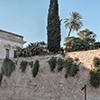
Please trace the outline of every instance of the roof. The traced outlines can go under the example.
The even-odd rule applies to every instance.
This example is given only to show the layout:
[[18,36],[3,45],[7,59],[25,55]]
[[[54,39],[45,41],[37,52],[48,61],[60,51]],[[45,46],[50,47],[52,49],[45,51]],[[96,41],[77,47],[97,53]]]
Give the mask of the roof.
[[10,32],[5,31],[0,29],[0,32],[4,32],[8,34],[10,34],[16,36],[23,38],[23,36]]

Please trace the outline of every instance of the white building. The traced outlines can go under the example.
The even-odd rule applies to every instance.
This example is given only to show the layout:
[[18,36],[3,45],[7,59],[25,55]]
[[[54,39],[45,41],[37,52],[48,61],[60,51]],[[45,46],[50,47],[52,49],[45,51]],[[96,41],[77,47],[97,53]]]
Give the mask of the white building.
[[23,36],[18,35],[13,33],[2,30],[0,30],[0,59],[5,59],[6,57],[9,58],[14,58],[16,55],[16,51],[17,47],[23,48],[23,44],[26,43],[23,39]]

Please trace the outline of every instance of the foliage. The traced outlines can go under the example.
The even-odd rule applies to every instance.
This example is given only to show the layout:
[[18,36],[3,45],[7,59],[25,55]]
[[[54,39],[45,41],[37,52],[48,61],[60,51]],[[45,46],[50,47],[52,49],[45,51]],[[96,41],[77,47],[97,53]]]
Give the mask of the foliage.
[[25,72],[26,67],[27,69],[28,62],[26,61],[22,61],[20,64],[20,68],[22,72]]
[[67,52],[80,51],[85,50],[89,50],[96,49],[100,48],[100,43],[99,42],[95,42],[96,34],[89,30],[90,29],[87,29],[80,31],[76,34],[80,37],[69,37],[65,38],[65,43],[63,44],[67,47],[65,47]]
[[61,47],[58,53],[62,55],[64,57],[65,56],[64,49],[65,48]]
[[100,85],[100,69],[99,68],[95,68],[91,70],[90,73],[90,82],[91,86],[96,87],[94,88],[98,88]]
[[93,67],[90,72],[90,82],[91,86],[96,87],[94,88],[98,88],[100,85],[100,67],[99,69],[100,63],[100,59],[96,57],[94,57],[93,62]]
[[32,69],[33,65],[33,61],[32,61],[30,63],[29,61],[29,65],[31,66]]
[[69,75],[73,62],[74,62],[72,58],[68,57],[66,57],[65,59],[64,57],[65,63],[64,65],[65,69],[66,72],[65,73],[65,77],[66,79]]
[[74,31],[78,31],[81,27],[83,24],[81,20],[82,18],[79,13],[75,12],[72,12],[70,18],[68,18],[70,19],[66,18],[64,24],[65,22],[65,27],[68,28],[69,28],[69,30],[68,37],[69,37],[71,32]]
[[62,70],[64,67],[64,60],[61,58],[60,57],[57,61],[57,70],[58,72],[62,71]]
[[100,48],[100,42],[96,42],[92,45],[92,49],[96,49]]
[[38,43],[31,43],[27,46],[26,50],[28,55],[32,56],[37,55],[39,55],[42,51],[43,53],[43,45],[45,45],[45,42],[44,44],[40,42],[36,42]]
[[48,45],[48,50],[51,52],[55,53],[59,51],[60,47],[61,36],[60,33],[60,21],[58,11],[58,0],[50,0],[50,4],[49,9],[48,16],[47,31]]
[[89,46],[86,42],[87,41],[81,40],[81,39],[77,37],[78,38],[74,37],[69,37],[65,38],[65,43],[64,44],[66,47],[66,51],[68,52],[77,51],[86,50],[90,47]]
[[85,30],[82,30],[77,33],[78,37],[69,37],[65,38],[65,43],[63,44],[67,47],[65,47],[67,52],[80,51],[85,50],[89,50],[96,49],[100,48],[100,42],[96,42],[95,39],[96,41],[95,37],[96,39],[96,34],[88,29],[83,29]]
[[75,56],[74,61],[78,62],[80,60],[76,57]]
[[90,29],[85,29],[83,30],[78,32],[77,35],[83,40],[85,40],[88,45],[91,45],[95,43],[96,34],[89,30]]
[[66,57],[64,58],[65,62],[65,67],[64,65],[65,68],[71,65],[72,65],[73,61],[74,62],[72,58],[70,57]]
[[65,78],[67,78],[69,76],[73,76],[74,77],[77,73],[79,70],[79,64],[76,64],[72,58],[68,57],[64,59],[65,61],[65,65],[64,65],[66,73],[65,71]]
[[17,52],[17,56],[22,57],[28,57],[38,55],[46,54],[47,53],[46,48],[46,43],[44,42],[36,42],[34,43],[30,43],[26,48],[20,49],[18,48]]
[[73,76],[74,77],[77,73],[79,70],[79,64],[78,66],[75,62],[72,66],[71,70],[70,71],[69,76]]
[[95,67],[99,67],[100,65],[100,59],[96,57],[94,57],[93,62],[93,66]]
[[32,70],[32,73],[33,77],[36,77],[37,73],[38,75],[39,68],[40,64],[39,66],[39,62],[40,61],[36,60],[34,66]]
[[55,71],[54,70],[56,66],[56,61],[57,61],[56,57],[52,57],[48,62],[50,66],[51,71]]
[[10,77],[12,72],[15,70],[15,65],[13,61],[8,58],[4,59],[2,66],[1,71],[2,74],[8,77]]

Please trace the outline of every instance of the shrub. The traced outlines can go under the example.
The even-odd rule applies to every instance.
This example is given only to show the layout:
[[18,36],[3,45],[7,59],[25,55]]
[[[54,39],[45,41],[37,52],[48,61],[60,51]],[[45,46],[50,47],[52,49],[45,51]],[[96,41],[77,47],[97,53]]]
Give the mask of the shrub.
[[77,73],[79,70],[79,66],[78,65],[74,63],[72,66],[72,67],[70,71],[69,76],[73,76],[74,77]]
[[32,69],[33,65],[33,61],[32,61],[30,63],[29,61],[29,65],[31,66]]
[[68,66],[65,70],[65,77],[66,79],[69,75],[70,69],[71,71],[71,66]]
[[69,37],[65,38],[65,43],[64,44],[67,52],[80,51],[93,49],[100,48],[100,42],[96,42],[95,40],[96,36],[96,34],[88,29],[83,29],[85,30],[82,30],[77,33],[78,37]]
[[58,64],[57,69],[58,72],[62,71],[63,67],[64,69],[64,60],[61,58],[60,57],[57,61],[57,66]]
[[95,67],[99,67],[100,63],[100,59],[96,57],[94,57],[93,62],[93,66]]
[[80,51],[84,50],[88,50],[89,46],[86,41],[85,41],[78,37],[68,37],[66,38],[65,39],[65,43],[64,43],[66,51],[67,52]]
[[74,61],[78,62],[80,60],[76,57],[75,56]]
[[65,62],[64,67],[66,68],[72,65],[73,61],[74,62],[72,58],[70,57],[65,57],[64,60]]
[[4,59],[2,66],[1,71],[2,74],[8,77],[10,77],[12,72],[15,70],[15,65],[13,61],[8,58]]
[[76,64],[72,58],[68,57],[63,59],[65,60],[64,68],[65,66],[65,78],[67,78],[69,76],[75,76],[79,70],[79,64]]
[[54,70],[56,66],[56,57],[52,57],[48,62],[50,66],[51,71],[55,71]]
[[20,64],[20,69],[23,71],[21,72],[25,72],[26,67],[27,69],[28,62],[26,61],[22,61]]
[[36,77],[37,74],[39,69],[40,64],[39,66],[39,62],[40,61],[36,60],[34,66],[32,70],[32,73],[33,77]]
[[96,87],[94,88],[98,88],[100,85],[100,69],[96,68],[95,68],[91,70],[90,73],[90,82],[91,86]]
[[93,44],[93,48],[97,49],[100,48],[100,42],[96,42]]
[[38,55],[42,55],[47,54],[47,48],[46,50],[47,46],[45,42],[36,42],[34,43],[27,44],[29,45],[25,48],[21,49],[22,48],[17,48],[17,56],[20,57],[28,57]]

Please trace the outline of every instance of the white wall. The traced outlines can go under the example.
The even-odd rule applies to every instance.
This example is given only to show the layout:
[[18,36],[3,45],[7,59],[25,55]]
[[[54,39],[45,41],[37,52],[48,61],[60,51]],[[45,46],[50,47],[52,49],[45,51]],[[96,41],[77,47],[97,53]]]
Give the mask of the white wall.
[[13,47],[18,47],[22,48],[23,47],[23,43],[13,41],[2,39],[0,39],[0,59],[5,59],[6,57],[6,49],[5,45],[10,45],[9,52],[9,58],[13,58],[14,56],[14,52],[15,48]]

